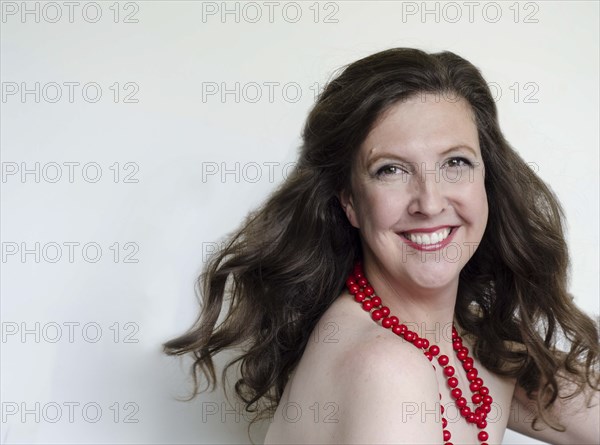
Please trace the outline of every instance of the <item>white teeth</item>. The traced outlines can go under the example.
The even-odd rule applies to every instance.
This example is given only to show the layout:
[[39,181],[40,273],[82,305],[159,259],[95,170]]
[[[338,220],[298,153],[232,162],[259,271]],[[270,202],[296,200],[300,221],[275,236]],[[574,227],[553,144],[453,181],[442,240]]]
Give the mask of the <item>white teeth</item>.
[[442,241],[447,238],[450,232],[450,228],[445,228],[439,231],[429,234],[422,233],[422,234],[411,233],[407,235],[409,239],[413,242],[417,244],[423,244],[425,245],[436,244]]

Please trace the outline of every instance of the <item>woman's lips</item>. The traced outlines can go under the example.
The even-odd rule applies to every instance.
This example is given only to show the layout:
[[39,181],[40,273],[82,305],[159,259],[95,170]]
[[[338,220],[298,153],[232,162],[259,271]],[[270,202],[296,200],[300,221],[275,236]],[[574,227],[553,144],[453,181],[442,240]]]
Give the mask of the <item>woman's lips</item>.
[[413,230],[409,232],[404,232],[400,233],[400,236],[404,242],[414,249],[424,251],[433,251],[441,249],[448,245],[453,239],[458,227],[445,226],[445,227],[426,229]]

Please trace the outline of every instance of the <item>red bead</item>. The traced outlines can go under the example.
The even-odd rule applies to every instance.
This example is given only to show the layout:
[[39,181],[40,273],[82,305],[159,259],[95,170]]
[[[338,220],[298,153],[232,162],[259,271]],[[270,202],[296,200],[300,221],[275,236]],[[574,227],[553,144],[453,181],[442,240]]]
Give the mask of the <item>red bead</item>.
[[453,398],[457,399],[462,396],[462,392],[459,388],[455,388],[451,390],[451,394]]
[[477,421],[476,415],[473,413],[469,413],[466,418],[469,423],[476,423]]
[[357,284],[353,284],[349,286],[348,285],[348,289],[351,294],[356,294],[360,289],[360,288]]
[[372,319],[376,321],[381,319],[383,316],[381,310],[377,309],[371,313]]
[[448,385],[453,388],[455,388],[458,384],[458,379],[454,377],[452,377],[448,379]]
[[411,342],[417,338],[415,332],[409,330],[404,333],[404,337],[407,341]]
[[460,348],[459,348],[457,352],[462,352],[468,354],[468,349],[466,347],[462,347]]
[[395,316],[391,316],[390,319],[392,320],[392,324],[395,325],[399,324],[399,319]]
[[362,302],[365,300],[366,296],[364,293],[365,292],[357,292],[354,297],[356,302]]
[[364,287],[368,285],[368,281],[364,277],[360,277],[362,278],[359,278],[357,284],[362,287]]
[[488,395],[485,395],[483,398],[483,403],[486,405],[491,405],[493,401],[492,397]]
[[487,387],[483,386],[481,388],[480,386],[479,393],[482,395],[488,395],[489,393],[489,389]]
[[365,311],[370,311],[373,307],[372,302],[369,300],[365,300],[364,302],[363,300],[362,306]]
[[453,325],[452,330],[452,339],[454,339],[458,338],[458,333]]
[[386,317],[390,315],[390,310],[387,306],[383,306],[381,309],[382,312]]
[[478,371],[475,369],[471,369],[467,372],[467,376],[468,380],[472,381],[476,379],[477,377]]
[[416,338],[413,343],[416,347],[420,349],[423,348],[423,340],[419,338]]
[[480,389],[480,385],[477,385],[479,384],[473,382],[473,383],[470,384],[469,387],[472,392],[478,391]]
[[439,365],[445,366],[448,364],[449,360],[449,359],[446,355],[442,355],[438,357],[438,362],[441,364]]
[[443,405],[440,405],[440,410],[442,415],[443,414],[445,409]]
[[392,321],[390,317],[385,317],[387,318],[382,319],[381,323],[384,328],[388,328],[392,327]]
[[453,348],[456,352],[457,351],[462,347],[462,344],[460,340],[458,341],[454,341],[453,344]]
[[490,412],[491,410],[491,405],[481,405],[482,409],[486,414]]
[[464,406],[460,411],[461,415],[466,418],[468,416],[471,414],[472,414],[470,408],[468,406]]
[[447,424],[447,420],[444,418],[442,418],[442,427],[445,428],[446,428]]
[[451,433],[447,430],[443,430],[443,440],[446,441],[450,440],[451,436]]
[[467,357],[467,353],[461,351],[457,353],[457,358],[461,361],[465,360]]
[[482,399],[482,396],[479,394],[473,394],[471,398],[471,399],[474,404],[478,404],[481,403]]
[[429,349],[429,350],[433,356],[435,356],[439,354],[440,350],[440,348],[436,345],[432,345]]
[[477,422],[477,427],[480,429],[484,429],[487,425],[487,421],[485,420],[481,420]]
[[423,343],[423,348],[427,349],[428,347],[429,349],[430,343],[427,339],[426,339],[422,339]]
[[356,282],[354,278],[353,277],[349,277],[346,281],[346,286],[349,287],[354,284],[356,284]]
[[485,441],[487,440],[489,436],[487,432],[483,431],[482,431],[478,433],[478,439],[481,441]]
[[373,304],[374,307],[377,307],[381,305],[381,298],[377,296],[372,296],[371,300]]
[[459,408],[466,406],[467,402],[467,400],[463,397],[461,397],[457,399],[455,403]]
[[370,296],[374,294],[374,289],[370,286],[368,286],[364,288],[364,291],[367,296]]
[[474,382],[481,386],[483,386],[483,384],[484,384],[482,379],[480,378],[476,378]]
[[444,370],[444,374],[448,377],[450,377],[454,375],[455,371],[454,367],[450,366],[446,366]]
[[425,353],[424,351],[424,355],[429,359],[427,360],[432,361],[433,357],[427,350]]

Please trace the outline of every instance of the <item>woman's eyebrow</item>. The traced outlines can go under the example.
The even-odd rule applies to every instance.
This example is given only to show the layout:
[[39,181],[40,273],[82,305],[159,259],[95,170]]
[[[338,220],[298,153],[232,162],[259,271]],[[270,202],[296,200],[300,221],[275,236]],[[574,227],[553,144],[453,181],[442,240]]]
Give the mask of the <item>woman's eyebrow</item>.
[[460,144],[451,147],[444,151],[439,154],[441,155],[445,155],[453,151],[454,151],[458,150],[462,148],[466,149],[471,152],[471,154],[475,157],[477,157],[477,153],[475,149],[474,149],[468,145],[464,144]]
[[[400,160],[404,162],[411,163],[403,157],[391,152],[381,152],[368,159],[366,164],[367,168],[368,168],[379,159],[384,158],[396,159]],[[454,151],[460,150],[461,148],[470,151],[473,156],[477,158],[477,152],[473,148],[468,145],[464,144],[460,144],[458,145],[454,145],[438,154],[442,156]]]
[[366,167],[368,168],[377,161],[382,158],[395,159],[408,163],[409,161],[407,160],[403,157],[393,153],[389,152],[382,152],[375,155],[371,158],[367,160]]

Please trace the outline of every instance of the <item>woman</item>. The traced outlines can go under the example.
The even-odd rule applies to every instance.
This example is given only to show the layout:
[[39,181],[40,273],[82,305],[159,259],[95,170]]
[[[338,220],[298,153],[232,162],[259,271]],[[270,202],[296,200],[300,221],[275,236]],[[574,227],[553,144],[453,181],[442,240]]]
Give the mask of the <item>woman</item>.
[[[239,346],[243,352],[222,371],[239,362],[241,375],[234,388],[256,419],[273,417],[264,443],[500,443],[507,427],[551,443],[598,443],[598,333],[596,323],[575,306],[566,288],[568,254],[563,232],[563,212],[554,195],[507,143],[499,128],[495,103],[483,77],[471,63],[450,52],[430,54],[414,49],[398,48],[383,51],[352,63],[327,84],[310,113],[303,132],[303,144],[296,170],[211,260],[201,278],[205,303],[196,324],[185,334],[164,344],[166,354],[194,354],[194,395],[198,393],[197,374],[201,372],[214,387],[216,380],[212,357],[222,349]],[[227,292],[231,302],[221,325],[217,323]],[[557,347],[563,336],[569,341],[563,351]]]

